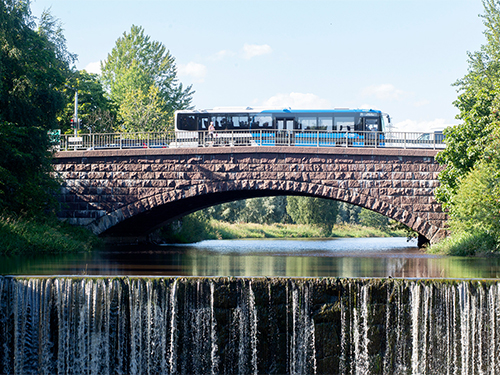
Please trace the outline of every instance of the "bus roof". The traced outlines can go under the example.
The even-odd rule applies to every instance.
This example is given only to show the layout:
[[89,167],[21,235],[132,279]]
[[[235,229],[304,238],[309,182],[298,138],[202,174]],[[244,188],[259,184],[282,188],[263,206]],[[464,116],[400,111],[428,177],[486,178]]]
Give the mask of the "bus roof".
[[334,109],[301,109],[281,108],[259,107],[214,107],[213,109],[199,110],[179,110],[175,112],[182,113],[201,113],[199,114],[208,113],[245,113],[249,112],[254,113],[272,113],[295,114],[320,113],[343,113],[347,112],[356,113],[382,113],[380,110],[366,109],[332,108]]

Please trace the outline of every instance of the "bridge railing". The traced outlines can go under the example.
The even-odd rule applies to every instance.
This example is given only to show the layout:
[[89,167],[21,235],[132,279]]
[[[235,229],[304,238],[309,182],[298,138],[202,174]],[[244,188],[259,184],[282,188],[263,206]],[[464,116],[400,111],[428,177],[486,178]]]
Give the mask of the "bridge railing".
[[445,147],[444,136],[440,133],[418,132],[359,132],[341,131],[335,132],[312,130],[314,131],[262,130],[233,130],[229,131],[218,131],[211,133],[207,131],[189,132],[177,132],[105,133],[80,134],[76,137],[71,135],[61,135],[60,144],[55,147],[61,151],[82,150],[152,148],[185,148],[231,146],[281,146],[316,147],[355,147],[378,148],[420,148],[441,149]]

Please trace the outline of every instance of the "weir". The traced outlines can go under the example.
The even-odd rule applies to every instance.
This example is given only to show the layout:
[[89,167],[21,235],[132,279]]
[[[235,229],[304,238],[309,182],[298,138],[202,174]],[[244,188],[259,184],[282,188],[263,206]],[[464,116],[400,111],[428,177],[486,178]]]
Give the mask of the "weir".
[[0,373],[175,374],[285,374],[500,374],[500,283],[495,280],[445,280],[298,278],[176,278],[8,277],[0,277]]

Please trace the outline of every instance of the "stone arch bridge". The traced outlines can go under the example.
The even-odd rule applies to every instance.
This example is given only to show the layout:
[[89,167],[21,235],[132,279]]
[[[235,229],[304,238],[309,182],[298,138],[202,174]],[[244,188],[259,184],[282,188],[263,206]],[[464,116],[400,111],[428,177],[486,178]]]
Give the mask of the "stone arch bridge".
[[438,174],[442,167],[435,160],[436,151],[428,149],[340,148],[290,147],[240,147],[177,149],[142,149],[58,152],[53,159],[54,167],[63,180],[63,186],[58,198],[62,206],[58,217],[73,224],[85,226],[100,236],[134,237],[141,238],[168,221],[209,206],[240,199],[277,195],[304,195],[334,199],[367,208],[403,223],[417,231],[421,241],[428,240],[434,243],[446,235],[445,227],[447,216],[434,198],[434,190],[438,185]]

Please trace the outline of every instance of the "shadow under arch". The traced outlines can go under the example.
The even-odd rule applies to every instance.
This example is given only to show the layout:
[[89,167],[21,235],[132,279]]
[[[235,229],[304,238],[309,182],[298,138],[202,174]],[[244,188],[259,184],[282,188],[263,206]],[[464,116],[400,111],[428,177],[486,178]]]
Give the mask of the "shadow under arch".
[[95,220],[87,226],[96,234],[106,237],[138,237],[145,236],[166,223],[201,209],[231,201],[268,196],[293,195],[305,195],[315,197],[331,199],[352,204],[374,211],[404,224],[419,233],[419,242],[429,241],[440,229],[426,222],[420,217],[395,205],[390,204],[372,196],[353,193],[345,189],[319,184],[307,182],[287,181],[265,181],[248,180],[244,181],[210,181],[202,185],[194,185],[186,190],[167,190],[163,193],[138,200]]

